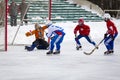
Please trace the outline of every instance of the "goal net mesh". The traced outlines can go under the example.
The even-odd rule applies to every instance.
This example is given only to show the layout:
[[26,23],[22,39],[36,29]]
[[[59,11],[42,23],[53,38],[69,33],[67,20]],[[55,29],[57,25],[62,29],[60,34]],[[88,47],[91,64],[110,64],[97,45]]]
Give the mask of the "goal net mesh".
[[[25,32],[30,31],[27,29],[27,26],[29,26],[33,25],[33,28],[35,23],[40,23],[38,24],[43,25],[48,18],[48,16],[49,8],[48,10],[49,4],[49,0],[25,0],[25,4],[26,2],[29,6],[28,5],[24,13],[28,14],[27,15],[27,19],[24,19],[23,18],[23,23],[22,27],[20,24],[21,22],[20,17],[21,19],[21,14],[20,10],[17,16],[17,26],[11,26],[10,23],[10,17],[8,14],[8,20],[7,25],[8,23],[8,29],[12,29],[13,27],[14,31],[15,32],[11,32],[11,30],[8,30],[8,39],[9,39],[8,42],[9,45],[22,45],[31,44],[34,38],[33,37],[35,36],[27,37],[26,39]],[[20,5],[22,0],[14,0],[18,6]],[[11,2],[10,0],[8,3],[9,7],[10,6]],[[25,21],[26,20],[28,23],[26,26]],[[30,30],[33,30],[32,26]],[[23,31],[23,27],[24,29],[26,31]],[[9,10],[7,11],[10,11],[10,7]],[[9,37],[10,34],[11,37]],[[23,32],[25,33],[20,33]],[[24,27],[25,25],[26,27]]]

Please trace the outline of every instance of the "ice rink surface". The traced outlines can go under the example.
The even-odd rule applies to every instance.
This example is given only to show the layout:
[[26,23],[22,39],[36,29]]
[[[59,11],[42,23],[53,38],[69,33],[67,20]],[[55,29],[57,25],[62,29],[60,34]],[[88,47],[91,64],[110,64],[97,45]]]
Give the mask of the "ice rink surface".
[[[61,54],[59,55],[53,55],[47,56],[46,54],[47,50],[39,50],[35,49],[34,51],[29,52],[25,50],[24,51],[24,46],[8,46],[8,51],[6,52],[0,52],[0,80],[120,80],[120,38],[119,34],[115,41],[115,51],[113,55],[104,55],[104,51],[106,51],[106,49],[103,42],[99,47],[99,49],[95,51],[92,55],[87,55],[83,54],[84,51],[89,52],[94,48],[94,46],[90,44],[83,38],[81,41],[83,48],[82,50],[77,51],[75,48],[75,44],[73,30],[76,24],[74,23],[60,23],[56,25],[60,25],[64,27],[66,34],[65,38],[61,46]],[[88,25],[91,26],[91,36],[93,40],[98,44],[103,37],[103,36],[106,30],[106,26],[104,22],[87,22]],[[33,25],[27,26],[21,26],[19,32],[15,41],[16,44],[31,44],[31,43],[34,39],[33,37],[27,38],[24,36],[25,32],[29,31],[29,30],[33,29]],[[9,34],[9,44],[10,44],[14,35],[16,27],[12,27],[8,26]],[[120,21],[113,21],[115,22],[118,29],[120,32]],[[12,31],[13,29],[14,31],[14,32]],[[27,28],[22,28],[25,27]]]

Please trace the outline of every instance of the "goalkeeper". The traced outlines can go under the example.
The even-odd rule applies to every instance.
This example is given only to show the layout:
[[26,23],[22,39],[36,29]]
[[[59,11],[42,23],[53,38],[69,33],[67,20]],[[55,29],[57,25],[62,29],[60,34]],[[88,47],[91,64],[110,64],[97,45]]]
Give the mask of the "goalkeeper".
[[27,37],[34,35],[35,35],[36,40],[33,42],[31,46],[25,46],[25,48],[27,51],[31,51],[34,50],[35,46],[37,49],[48,49],[49,45],[47,41],[45,41],[44,34],[44,32],[47,27],[45,26],[42,27],[38,25],[40,24],[36,23],[35,26],[35,30],[28,32],[25,34]]

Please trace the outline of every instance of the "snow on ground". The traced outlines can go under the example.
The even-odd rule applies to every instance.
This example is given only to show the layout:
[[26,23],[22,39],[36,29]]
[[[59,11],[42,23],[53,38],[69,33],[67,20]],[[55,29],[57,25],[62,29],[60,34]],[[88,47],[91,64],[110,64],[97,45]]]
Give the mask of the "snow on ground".
[[[8,51],[6,52],[0,52],[0,80],[119,80],[120,78],[120,52],[120,48],[119,50],[120,44],[120,38],[119,34],[115,41],[115,51],[114,55],[105,56],[103,53],[106,49],[103,43],[100,45],[99,49],[95,51],[92,55],[88,56],[84,54],[83,55],[83,51],[90,52],[94,47],[90,44],[83,38],[82,37],[81,42],[83,46],[83,50],[79,51],[76,51],[75,46],[73,30],[77,23],[74,23],[68,22],[66,23],[56,23],[56,24],[61,26],[64,27],[66,34],[65,38],[62,44],[61,53],[60,55],[56,55],[48,56],[44,53],[48,52],[45,50],[39,50],[35,49],[34,51],[28,52],[24,50],[24,46],[8,46]],[[85,22],[90,26],[91,30],[91,36],[93,40],[97,43],[99,43],[101,39],[102,41],[103,36],[106,31],[106,27],[105,22]],[[25,32],[34,29],[33,25],[29,25],[27,26],[21,26],[16,38],[14,44],[26,44],[30,45],[34,39],[34,36],[30,37],[25,37]],[[12,27],[8,26],[8,33],[9,33],[8,37],[9,45],[12,41],[14,36],[14,34],[16,31],[17,27]],[[115,23],[118,28],[118,29],[120,33],[120,20],[114,20]]]

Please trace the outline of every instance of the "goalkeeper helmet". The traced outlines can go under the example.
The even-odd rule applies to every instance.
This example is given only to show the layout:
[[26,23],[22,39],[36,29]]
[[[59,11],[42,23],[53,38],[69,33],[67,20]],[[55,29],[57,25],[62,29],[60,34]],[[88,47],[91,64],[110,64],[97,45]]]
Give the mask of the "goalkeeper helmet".
[[39,29],[40,27],[38,23],[35,23],[35,29]]

